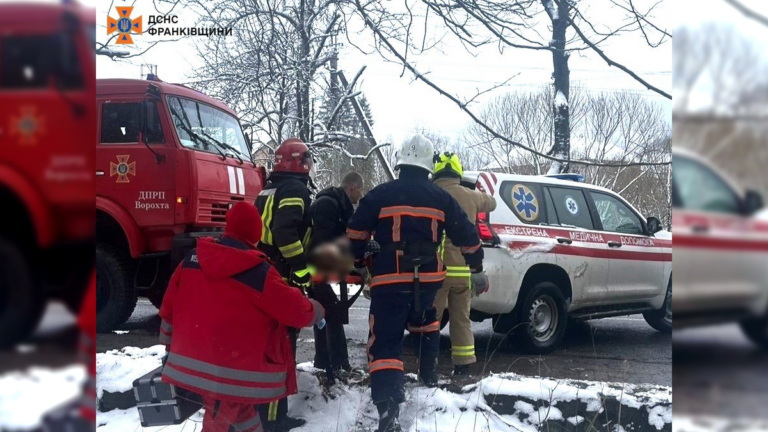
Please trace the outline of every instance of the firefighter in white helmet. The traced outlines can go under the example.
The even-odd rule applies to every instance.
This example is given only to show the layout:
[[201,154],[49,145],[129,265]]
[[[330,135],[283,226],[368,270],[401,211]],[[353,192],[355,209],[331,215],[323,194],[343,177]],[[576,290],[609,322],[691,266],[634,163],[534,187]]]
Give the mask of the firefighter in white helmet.
[[399,173],[399,179],[377,186],[363,198],[348,225],[347,233],[353,244],[357,267],[363,268],[366,246],[371,237],[380,245],[381,251],[373,258],[370,272],[371,302],[369,320],[370,326],[368,348],[369,370],[371,377],[372,397],[380,416],[378,432],[399,431],[399,404],[404,402],[404,370],[401,358],[404,329],[419,336],[419,379],[426,386],[437,386],[437,357],[439,346],[439,324],[434,306],[435,297],[443,282],[446,272],[439,255],[439,246],[444,234],[460,249],[478,287],[488,283],[482,268],[483,250],[476,230],[454,198],[431,182],[429,176],[433,171],[435,160],[434,145],[426,138],[418,134],[405,142],[396,154],[397,160],[395,168]]

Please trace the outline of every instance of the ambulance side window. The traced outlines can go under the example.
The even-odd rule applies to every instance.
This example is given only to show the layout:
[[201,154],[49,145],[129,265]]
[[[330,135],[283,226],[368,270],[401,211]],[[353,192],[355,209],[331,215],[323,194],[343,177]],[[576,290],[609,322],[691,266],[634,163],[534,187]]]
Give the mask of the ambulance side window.
[[33,35],[12,35],[0,37],[0,89],[41,89],[48,88],[51,70],[49,51],[51,36]]
[[[101,144],[109,144],[139,143],[138,110],[139,106],[138,102],[132,102],[130,103],[104,103],[102,110]],[[152,104],[152,115],[149,116],[147,123],[147,138],[150,143],[164,143],[164,138],[160,120],[156,105]]]
[[643,225],[640,219],[631,209],[618,199],[612,196],[606,194],[595,192],[590,192],[592,196],[596,209],[604,231],[626,234],[644,235],[644,230]]
[[504,202],[521,222],[532,225],[542,225],[548,222],[548,214],[543,190],[540,184],[509,181],[502,182],[499,192]]
[[674,156],[673,161],[673,173],[675,193],[684,209],[720,213],[740,214],[741,205],[735,193],[719,176],[703,165],[693,160],[684,157]]
[[555,187],[549,186],[548,189],[555,207],[560,225],[565,226],[569,226],[593,230],[594,226],[586,199],[582,190],[569,188]]

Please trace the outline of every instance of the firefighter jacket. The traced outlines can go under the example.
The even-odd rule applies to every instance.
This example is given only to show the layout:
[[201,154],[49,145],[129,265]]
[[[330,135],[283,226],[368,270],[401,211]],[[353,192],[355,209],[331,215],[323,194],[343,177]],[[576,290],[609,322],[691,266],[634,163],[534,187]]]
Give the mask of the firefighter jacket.
[[310,209],[313,230],[310,249],[316,245],[336,240],[336,239],[345,235],[348,222],[354,212],[353,206],[347,195],[341,187],[329,187],[319,192],[312,203]]
[[305,298],[300,290],[287,285],[262,253],[233,238],[225,236],[217,240],[202,238],[197,241],[197,248],[189,253],[173,274],[160,310],[161,321],[160,342],[171,346],[163,372],[163,381],[167,382],[214,399],[257,404],[278,400],[297,391],[295,364],[287,327],[302,327],[314,325],[324,317],[324,310],[317,302]]
[[358,262],[363,259],[367,242],[371,235],[381,245],[381,251],[373,260],[370,279],[371,295],[380,292],[409,290],[408,285],[413,285],[414,271],[412,264],[406,258],[418,253],[423,263],[419,268],[419,278],[421,290],[439,289],[446,274],[439,253],[438,247],[444,233],[460,248],[468,265],[475,269],[482,269],[483,252],[475,226],[469,221],[456,200],[429,180],[425,172],[422,177],[417,171],[401,170],[400,178],[376,187],[363,198],[348,225],[348,235],[352,243],[355,257]]
[[[457,201],[459,205],[466,214],[470,222],[474,224],[478,213],[494,211],[496,207],[496,202],[494,198],[484,193],[461,186],[459,178],[451,177],[441,177],[434,180],[434,184],[447,192]],[[470,277],[470,269],[467,265],[459,247],[454,246],[450,239],[444,236],[441,247],[442,251],[442,258],[447,271],[446,277]]]
[[305,178],[289,174],[272,173],[269,178],[270,182],[260,193],[257,198],[255,204],[261,215],[263,227],[262,237],[258,247],[274,262],[279,273],[285,278],[293,271],[306,269],[305,249],[311,236],[310,193]]

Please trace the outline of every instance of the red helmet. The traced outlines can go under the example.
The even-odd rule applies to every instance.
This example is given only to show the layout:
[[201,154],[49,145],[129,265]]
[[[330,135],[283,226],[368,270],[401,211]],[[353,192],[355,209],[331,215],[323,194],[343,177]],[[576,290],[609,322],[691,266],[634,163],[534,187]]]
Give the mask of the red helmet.
[[309,174],[313,166],[313,160],[306,144],[301,139],[295,138],[291,138],[284,141],[275,151],[275,161],[274,172],[285,172],[301,174]]

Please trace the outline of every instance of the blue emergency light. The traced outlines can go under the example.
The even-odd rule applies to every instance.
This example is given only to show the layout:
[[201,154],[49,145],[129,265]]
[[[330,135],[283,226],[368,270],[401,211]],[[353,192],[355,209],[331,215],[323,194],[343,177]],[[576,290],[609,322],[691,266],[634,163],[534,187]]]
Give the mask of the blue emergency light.
[[568,180],[578,182],[584,182],[585,178],[583,175],[575,173],[564,173],[560,174],[548,174],[544,177],[554,178],[562,180]]

